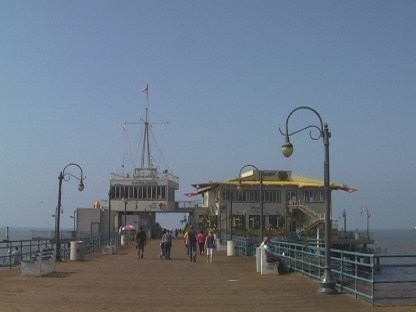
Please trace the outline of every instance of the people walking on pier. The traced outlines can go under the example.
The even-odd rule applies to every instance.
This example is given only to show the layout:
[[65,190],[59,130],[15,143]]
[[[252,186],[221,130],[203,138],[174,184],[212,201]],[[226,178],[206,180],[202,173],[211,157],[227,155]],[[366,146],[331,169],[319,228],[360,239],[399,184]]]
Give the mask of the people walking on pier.
[[213,251],[215,248],[215,240],[212,231],[210,231],[208,235],[206,237],[204,245],[205,245],[206,249],[207,261],[208,263],[212,263],[213,261]]
[[187,255],[189,255],[189,231],[185,231],[183,238],[186,251]]
[[139,230],[136,234],[135,239],[136,244],[136,248],[138,251],[138,257],[139,259],[143,258],[144,254],[144,249],[146,242],[146,234],[142,227],[140,225]]
[[164,245],[162,241],[160,243],[160,256],[158,257],[163,258],[164,258]]
[[188,233],[188,241],[189,251],[190,261],[196,262],[196,252],[197,238],[197,234],[193,225],[191,228]]
[[200,255],[204,255],[205,236],[202,230],[197,234],[197,240],[199,248],[199,253]]
[[163,232],[162,241],[164,252],[164,259],[166,260],[170,260],[170,255],[172,243],[172,236],[170,232],[170,231],[165,229]]

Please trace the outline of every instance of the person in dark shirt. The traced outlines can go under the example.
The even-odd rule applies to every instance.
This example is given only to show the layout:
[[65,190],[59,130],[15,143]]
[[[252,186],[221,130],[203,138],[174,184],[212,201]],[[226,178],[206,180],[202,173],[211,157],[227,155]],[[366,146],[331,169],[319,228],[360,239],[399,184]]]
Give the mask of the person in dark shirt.
[[139,259],[143,258],[144,252],[144,248],[146,244],[146,234],[142,227],[139,227],[139,231],[136,234],[135,240],[136,242],[136,248],[138,251],[138,257]]
[[192,262],[196,262],[196,258],[197,234],[193,225],[191,228],[189,231],[188,236],[188,244],[190,260]]
[[207,263],[212,263],[213,261],[213,251],[215,248],[215,239],[213,234],[211,230],[208,235],[206,237],[205,242],[207,258]]

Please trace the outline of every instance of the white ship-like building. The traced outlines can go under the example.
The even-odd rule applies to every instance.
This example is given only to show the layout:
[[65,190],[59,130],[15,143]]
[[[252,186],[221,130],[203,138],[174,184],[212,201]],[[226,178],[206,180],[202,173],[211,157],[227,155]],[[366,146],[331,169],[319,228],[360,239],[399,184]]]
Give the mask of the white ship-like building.
[[[152,158],[150,137],[155,138],[151,133],[151,124],[149,120],[148,95],[148,86],[142,91],[146,93],[146,113],[143,122],[136,123],[144,127],[143,132],[143,136],[140,167],[134,168],[133,172],[127,173],[111,173],[109,198],[111,211],[115,213],[114,220],[114,226],[119,229],[127,224],[133,225],[136,229],[139,225],[150,229],[156,222],[156,213],[167,212],[173,212],[177,210],[177,205],[175,201],[175,193],[179,188],[179,178],[172,173],[168,168],[157,168],[153,163]],[[123,126],[126,127],[128,123]]]

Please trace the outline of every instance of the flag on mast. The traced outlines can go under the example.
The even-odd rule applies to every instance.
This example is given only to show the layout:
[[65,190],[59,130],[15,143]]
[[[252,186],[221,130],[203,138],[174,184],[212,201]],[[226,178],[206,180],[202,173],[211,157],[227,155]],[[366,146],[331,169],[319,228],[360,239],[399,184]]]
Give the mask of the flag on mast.
[[142,91],[142,92],[146,93],[147,96],[148,92],[148,83],[146,86]]

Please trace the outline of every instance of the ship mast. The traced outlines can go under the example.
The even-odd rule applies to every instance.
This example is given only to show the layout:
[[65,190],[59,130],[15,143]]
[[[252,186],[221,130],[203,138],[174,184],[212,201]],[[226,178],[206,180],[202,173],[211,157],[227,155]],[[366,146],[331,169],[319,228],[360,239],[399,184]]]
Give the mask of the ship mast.
[[141,168],[144,169],[145,163],[145,159],[147,156],[147,169],[149,169],[153,167],[151,163],[151,154],[150,150],[149,133],[148,111],[148,107],[146,107],[146,112],[144,124],[145,125],[143,142],[141,160]]
[[[146,96],[145,119],[140,118],[140,122],[125,122],[123,128],[125,131],[128,124],[144,124],[143,140],[141,144],[142,149],[141,151],[140,168],[134,168],[134,176],[153,176],[157,175],[157,168],[155,167],[154,160],[152,157],[150,139],[151,141],[150,135],[153,139],[153,136],[151,126],[155,123],[150,123],[149,110],[149,100],[148,96],[149,86],[147,85],[142,91]],[[164,161],[167,168],[168,169],[168,166],[162,154],[161,156],[163,161]],[[156,148],[161,152],[156,142]],[[164,174],[169,171],[164,169]],[[168,122],[160,122],[165,124]]]
[[[146,94],[146,109],[145,107],[144,133],[141,160],[141,169],[153,169],[153,165],[151,161],[150,141],[149,138],[149,128],[150,124],[148,119],[149,107],[149,97],[148,99],[149,88],[148,83],[145,88],[141,91]],[[147,158],[147,167],[145,167],[145,158]]]

